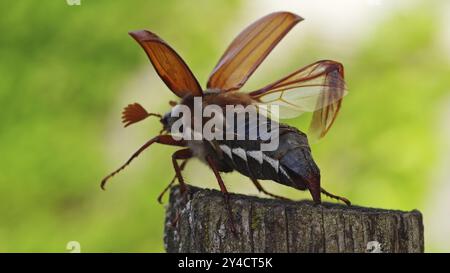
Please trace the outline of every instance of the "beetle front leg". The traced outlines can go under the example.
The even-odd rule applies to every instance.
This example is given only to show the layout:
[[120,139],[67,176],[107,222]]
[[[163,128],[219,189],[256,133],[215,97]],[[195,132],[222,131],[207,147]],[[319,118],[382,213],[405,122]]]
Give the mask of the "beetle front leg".
[[119,168],[104,178],[101,183],[101,187],[104,191],[106,182],[112,177],[121,171],[126,167],[137,157],[146,149],[153,144],[156,143],[173,146],[178,146],[185,147],[186,143],[182,140],[176,140],[170,135],[159,135],[147,141],[143,146],[142,146]]

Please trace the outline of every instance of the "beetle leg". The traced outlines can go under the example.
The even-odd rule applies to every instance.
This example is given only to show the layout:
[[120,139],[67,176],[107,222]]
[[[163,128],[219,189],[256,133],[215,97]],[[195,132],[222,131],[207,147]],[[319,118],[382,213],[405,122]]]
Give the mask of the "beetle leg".
[[351,206],[351,202],[347,199],[343,197],[338,196],[330,193],[325,190],[326,189],[321,188],[321,192],[327,196],[331,198],[339,200],[343,202],[348,206]]
[[265,190],[262,186],[257,179],[253,178],[250,178],[254,185],[255,185],[259,192],[262,192],[267,195],[275,198],[283,200],[291,201],[293,200],[277,195],[273,194]]
[[211,157],[209,155],[205,157],[209,165],[213,171],[224,197],[225,204],[229,215],[229,217],[231,224],[231,229],[234,235],[237,235],[232,211],[229,201],[229,194],[221,177],[217,167]]
[[[172,160],[173,166],[175,170],[175,176],[174,178],[166,189],[161,193],[160,197],[162,197],[161,195],[168,189],[175,180],[175,178],[177,178],[180,184],[180,191],[182,195],[182,197],[185,203],[186,203],[186,199],[188,195],[187,192],[187,187],[184,181],[184,179],[181,173],[185,165],[188,160],[189,159],[193,157],[192,151],[188,148],[180,150],[179,150],[173,153],[172,156]],[[180,212],[181,211],[177,210],[175,218],[171,222],[171,226],[174,227],[177,225],[180,216]],[[177,159],[178,161],[179,159],[183,159],[184,160],[181,165],[178,165]]]
[[170,225],[173,228],[175,228],[177,225],[181,214],[180,213],[179,209],[177,209],[176,213],[175,218],[171,220]]
[[[157,199],[157,200],[161,205],[162,203],[162,199],[165,194],[172,186],[174,184],[177,177],[175,174],[171,181],[164,189],[160,194]],[[180,168],[180,170],[183,171],[187,163],[188,159],[186,159],[181,163]]]
[[158,135],[148,141],[135,152],[128,160],[128,161],[119,168],[104,178],[101,183],[101,187],[104,191],[106,182],[112,177],[121,171],[126,167],[137,157],[146,149],[151,145],[155,143],[157,143],[174,146],[180,146],[184,147],[186,146],[185,142],[181,140],[177,140],[173,139],[173,137],[169,135]]
[[175,170],[175,175],[177,178],[180,184],[180,189],[182,193],[186,192],[187,188],[182,175],[181,172],[182,169],[178,163],[177,160],[182,159],[186,160],[192,158],[193,156],[192,151],[188,148],[180,150],[179,150],[173,153],[172,156],[172,160],[173,166]]

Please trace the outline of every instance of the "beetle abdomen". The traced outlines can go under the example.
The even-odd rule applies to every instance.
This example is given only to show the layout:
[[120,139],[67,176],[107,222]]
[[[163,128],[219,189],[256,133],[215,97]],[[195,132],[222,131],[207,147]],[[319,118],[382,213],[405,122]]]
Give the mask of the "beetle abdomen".
[[223,155],[223,159],[229,166],[242,174],[252,178],[264,180],[272,180],[282,184],[302,190],[308,188],[308,181],[320,183],[320,173],[319,169],[312,158],[306,135],[294,128],[280,123],[279,145],[277,149],[273,151],[263,151],[255,148],[260,146],[261,141],[250,141],[229,140],[219,141],[219,147]]

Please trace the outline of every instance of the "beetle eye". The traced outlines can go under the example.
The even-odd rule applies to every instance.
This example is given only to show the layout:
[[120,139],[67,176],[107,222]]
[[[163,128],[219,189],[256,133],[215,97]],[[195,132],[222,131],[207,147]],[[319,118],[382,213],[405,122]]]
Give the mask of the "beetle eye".
[[164,115],[160,120],[162,124],[167,125],[170,117],[170,112],[165,113]]

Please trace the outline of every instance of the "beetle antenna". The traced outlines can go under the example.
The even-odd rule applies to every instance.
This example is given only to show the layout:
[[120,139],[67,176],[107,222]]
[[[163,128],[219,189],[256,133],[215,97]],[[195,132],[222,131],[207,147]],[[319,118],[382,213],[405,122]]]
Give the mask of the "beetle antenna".
[[122,113],[122,122],[124,123],[124,127],[126,127],[130,125],[143,120],[150,116],[160,117],[161,119],[162,115],[155,113],[151,113],[147,112],[145,108],[143,107],[138,103],[133,103],[125,107]]

